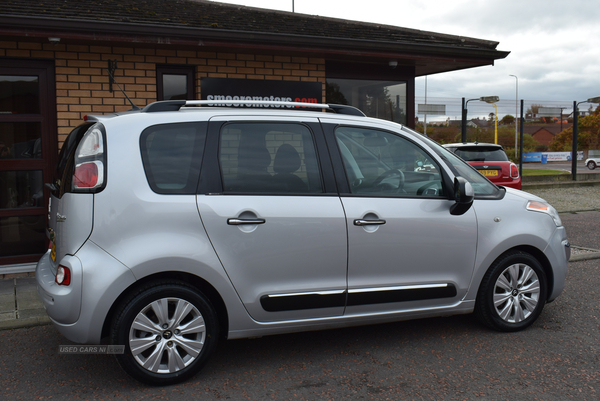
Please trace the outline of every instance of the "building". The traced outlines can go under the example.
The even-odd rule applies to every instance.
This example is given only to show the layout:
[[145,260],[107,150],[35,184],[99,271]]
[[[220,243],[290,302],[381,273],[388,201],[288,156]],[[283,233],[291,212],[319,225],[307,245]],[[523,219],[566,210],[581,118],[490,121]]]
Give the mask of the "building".
[[48,191],[43,184],[50,182],[58,151],[70,131],[81,122],[84,115],[109,113],[128,110],[131,106],[118,84],[138,107],[157,100],[184,98],[233,98],[240,96],[284,98],[308,102],[346,103],[359,107],[369,115],[414,125],[414,77],[494,64],[495,60],[506,57],[508,52],[496,50],[498,42],[389,26],[222,4],[199,0],[104,0],[100,2],[76,0],[3,0],[0,5],[0,158],[0,270],[5,273],[30,269],[47,247],[45,232]]
[[556,135],[557,135],[565,129],[571,128],[572,124],[565,122],[562,124],[553,124],[533,125],[527,124],[523,126],[523,130],[524,134],[530,134],[538,142],[542,145],[547,145],[548,147]]

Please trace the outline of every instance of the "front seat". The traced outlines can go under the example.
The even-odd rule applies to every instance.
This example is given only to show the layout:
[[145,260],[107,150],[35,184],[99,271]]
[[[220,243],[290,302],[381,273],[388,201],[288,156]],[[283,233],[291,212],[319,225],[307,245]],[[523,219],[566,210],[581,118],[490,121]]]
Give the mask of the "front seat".
[[275,156],[273,168],[275,173],[273,177],[273,188],[275,192],[297,193],[303,193],[308,192],[307,186],[301,178],[294,174],[301,166],[301,160],[300,156],[294,147],[289,144],[283,144],[278,149]]

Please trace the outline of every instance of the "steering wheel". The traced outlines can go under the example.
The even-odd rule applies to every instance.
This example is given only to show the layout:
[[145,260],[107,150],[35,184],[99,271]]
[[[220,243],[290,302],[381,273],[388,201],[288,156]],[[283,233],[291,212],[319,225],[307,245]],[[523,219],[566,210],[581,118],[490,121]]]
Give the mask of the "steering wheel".
[[394,191],[399,192],[403,189],[405,181],[404,173],[401,170],[397,169],[391,169],[386,171],[377,177],[374,181],[372,185],[374,187],[375,187],[381,183],[384,179],[390,176],[397,175],[399,179],[398,187]]

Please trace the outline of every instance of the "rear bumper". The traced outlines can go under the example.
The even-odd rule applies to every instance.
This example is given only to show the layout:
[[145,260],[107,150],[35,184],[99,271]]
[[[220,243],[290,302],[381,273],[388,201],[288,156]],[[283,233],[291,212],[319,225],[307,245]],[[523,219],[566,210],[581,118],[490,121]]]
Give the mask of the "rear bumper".
[[135,282],[135,278],[130,270],[92,242],[88,240],[75,256],[67,255],[59,263],[72,269],[72,278],[70,286],[60,286],[55,283],[49,253],[45,254],[38,263],[36,270],[36,278],[38,286],[38,292],[43,302],[49,317],[59,332],[73,342],[85,344],[98,344],[101,338],[102,330],[111,307],[120,294],[128,287]]
[[55,269],[53,268],[50,256],[50,250],[39,260],[36,269],[37,291],[50,318],[54,321],[64,324],[71,324],[78,320],[81,311],[82,267],[80,260],[74,256],[68,255],[61,260],[60,264],[69,268],[71,272],[71,284],[68,286],[58,285],[55,281]]

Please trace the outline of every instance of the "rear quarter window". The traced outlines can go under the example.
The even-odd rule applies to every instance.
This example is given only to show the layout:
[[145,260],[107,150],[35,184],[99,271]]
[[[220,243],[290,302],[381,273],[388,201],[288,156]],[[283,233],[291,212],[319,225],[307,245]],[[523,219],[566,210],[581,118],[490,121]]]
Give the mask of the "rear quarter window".
[[141,152],[144,168],[149,185],[154,192],[161,194],[195,194],[198,182],[203,151],[206,134],[206,123],[177,123],[175,124],[164,124],[149,127],[142,132],[140,139]]

